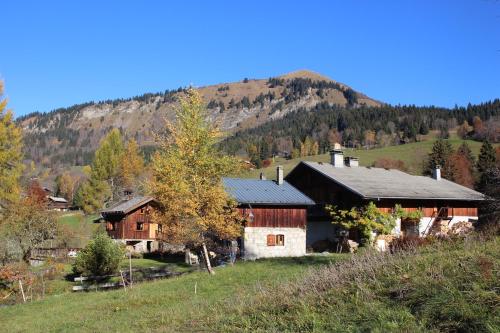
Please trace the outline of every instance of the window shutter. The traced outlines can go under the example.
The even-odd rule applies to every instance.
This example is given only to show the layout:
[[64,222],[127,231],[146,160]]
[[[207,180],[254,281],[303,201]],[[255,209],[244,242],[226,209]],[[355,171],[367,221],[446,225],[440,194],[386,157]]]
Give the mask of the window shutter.
[[267,235],[267,246],[275,246],[275,235],[269,234],[271,235]]

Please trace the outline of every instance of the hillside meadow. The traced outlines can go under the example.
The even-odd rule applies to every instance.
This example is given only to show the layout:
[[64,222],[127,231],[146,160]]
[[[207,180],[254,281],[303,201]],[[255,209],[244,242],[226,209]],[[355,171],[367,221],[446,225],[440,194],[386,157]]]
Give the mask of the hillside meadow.
[[6,332],[79,332],[98,331],[121,332],[149,331],[158,332],[359,332],[433,332],[444,331],[467,332],[498,332],[500,328],[500,283],[498,278],[500,266],[500,237],[491,236],[443,242],[431,242],[426,246],[391,255],[367,251],[353,255],[336,254],[240,262],[233,267],[218,267],[214,277],[204,272],[197,272],[170,279],[138,284],[126,292],[121,290],[52,296],[42,301],[0,308],[0,320]]
[[[428,154],[431,150],[436,139],[429,139],[424,141],[380,148],[368,149],[344,149],[344,155],[358,157],[361,166],[372,166],[375,161],[380,158],[388,158],[403,161],[411,174],[421,175],[423,171],[423,167]],[[275,158],[270,167],[248,171],[244,176],[248,178],[257,178],[262,171],[267,179],[275,179],[275,165],[282,165],[284,168],[285,175],[293,169],[300,161],[329,162],[330,158],[329,153],[293,159]],[[466,142],[470,147],[474,155],[477,157],[482,143],[478,141],[457,139],[456,137],[448,140],[454,149],[458,148],[462,143]]]

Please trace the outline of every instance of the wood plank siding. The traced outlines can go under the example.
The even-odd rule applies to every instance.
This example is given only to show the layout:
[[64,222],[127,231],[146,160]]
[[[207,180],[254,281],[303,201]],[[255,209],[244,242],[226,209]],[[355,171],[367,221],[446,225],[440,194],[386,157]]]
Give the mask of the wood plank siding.
[[251,211],[254,216],[252,223],[247,218],[246,227],[273,227],[296,228],[305,228],[307,221],[307,209],[304,207],[271,206],[252,207],[252,209],[245,207],[239,207],[240,214],[244,217],[248,217]]
[[[448,215],[446,216],[467,216],[478,217],[478,208],[474,207],[455,207],[441,206],[439,207],[403,207],[403,210],[407,212],[411,212],[419,210],[422,210],[423,213],[423,217],[434,217],[441,207],[448,207],[447,212],[446,211],[443,213]],[[391,207],[379,207],[379,210],[385,213],[390,213],[394,209]]]
[[[158,239],[158,225],[152,222],[151,217],[152,209],[155,209],[148,204],[138,208],[127,215],[114,218],[111,216],[107,217],[106,222],[106,229],[109,236],[115,239]],[[138,230],[138,224],[142,224],[142,230]]]

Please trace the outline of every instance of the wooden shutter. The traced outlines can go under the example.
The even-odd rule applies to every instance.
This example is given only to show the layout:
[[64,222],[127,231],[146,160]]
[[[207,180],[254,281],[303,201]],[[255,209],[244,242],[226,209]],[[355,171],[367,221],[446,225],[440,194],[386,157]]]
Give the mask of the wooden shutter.
[[275,235],[269,234],[271,235],[267,235],[267,246],[275,246]]

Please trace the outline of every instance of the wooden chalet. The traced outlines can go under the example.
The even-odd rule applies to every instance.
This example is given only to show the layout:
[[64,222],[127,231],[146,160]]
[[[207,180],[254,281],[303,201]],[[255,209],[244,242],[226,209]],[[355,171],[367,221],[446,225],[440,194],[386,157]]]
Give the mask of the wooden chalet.
[[70,208],[70,204],[69,203],[65,198],[52,196],[47,196],[47,209],[51,210],[62,211],[66,211]]
[[283,179],[283,167],[277,167],[277,180],[228,178],[224,178],[223,182],[227,192],[238,202],[238,209],[245,220],[244,233],[241,242],[242,258],[247,259],[253,259],[265,257],[298,256],[306,255],[306,241],[307,207],[314,205],[313,201]]
[[109,236],[118,241],[125,243],[128,249],[135,252],[152,252],[159,249],[159,242],[161,239],[161,225],[152,222],[152,212],[157,206],[156,201],[150,197],[137,196],[131,199],[123,201],[114,206],[102,211],[100,222],[106,223],[106,230]]
[[421,210],[424,216],[418,222],[407,220],[399,221],[394,233],[398,235],[414,235],[423,236],[428,234],[435,228],[444,226],[450,227],[455,223],[463,221],[476,221],[478,217],[478,206],[484,199],[484,195],[473,190],[441,178],[439,168],[435,170],[433,177],[415,176],[393,169],[366,167],[360,167],[356,158],[344,158],[342,150],[333,150],[331,154],[331,163],[311,162],[305,161],[296,166],[286,177],[287,181],[315,201],[316,205],[309,210],[308,235],[309,246],[316,241],[335,238],[336,231],[324,209],[325,205],[332,204],[343,209],[348,209],[365,205],[370,202],[374,202],[379,209],[388,212],[398,204],[402,206],[404,210],[409,211]]

